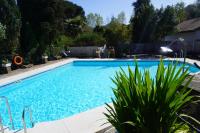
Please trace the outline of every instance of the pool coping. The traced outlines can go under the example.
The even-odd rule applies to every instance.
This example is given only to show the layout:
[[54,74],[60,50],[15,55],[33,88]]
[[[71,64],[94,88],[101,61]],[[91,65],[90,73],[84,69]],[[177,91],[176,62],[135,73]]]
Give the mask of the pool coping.
[[[81,131],[81,133],[94,133],[104,129],[110,126],[110,124],[109,123],[104,125],[105,122],[107,122],[105,117],[102,113],[106,112],[105,105],[77,114],[60,120],[54,121],[37,123],[34,128],[27,129],[29,133],[46,133],[44,132],[53,133],[77,133]],[[39,68],[25,72],[12,76],[1,79],[0,80],[0,88],[3,86],[10,84],[17,81],[45,72],[58,67],[65,65],[74,61],[123,61],[134,60],[132,59],[109,59],[105,58],[107,59],[70,59],[64,60],[60,62],[54,63],[46,66],[42,66]],[[192,64],[192,66],[194,62],[196,62],[200,64],[200,61],[193,60],[189,59],[187,59],[187,63]],[[172,58],[167,58],[163,60],[175,60]],[[151,61],[152,59],[144,59],[146,61]],[[153,59],[159,61],[161,59]],[[200,73],[200,72],[198,72],[194,74]],[[144,60],[142,59],[137,59],[140,60]],[[20,131],[20,133],[24,132]],[[178,60],[181,61],[182,59]]]
[[[107,112],[106,107],[104,104],[103,106],[97,107],[93,109],[87,111],[74,115],[67,118],[62,119],[54,121],[44,122],[38,123],[32,128],[27,129],[27,132],[30,133],[81,133],[100,133],[102,130],[111,126],[111,124],[107,122],[107,120],[104,114],[102,114]],[[24,133],[24,131],[22,130],[18,133]],[[110,104],[111,106],[113,105],[111,104]]]
[[[27,79],[25,78],[31,77],[44,72],[54,69],[61,66],[65,65],[69,63],[72,63],[74,61],[130,61],[134,59],[117,59],[109,58],[101,59],[97,58],[91,59],[81,59],[71,58],[73,59],[69,59],[58,62],[44,66],[42,66],[36,69],[26,71],[26,72],[21,73],[7,77],[0,79],[0,88],[9,84],[16,82],[20,80]],[[200,63],[200,61],[193,60],[191,59],[187,59],[186,61],[187,63],[193,65],[196,61],[199,65]],[[136,59],[138,60],[149,61],[154,60],[158,61],[161,59]],[[200,71],[196,73],[190,73],[190,75],[193,75],[200,74]],[[166,60],[174,60],[174,58],[165,58],[167,59],[163,59]],[[182,59],[175,59],[178,61],[183,62]]]
[[51,64],[44,66],[42,66],[39,68],[31,70],[29,70],[25,72],[14,75],[4,78],[0,79],[0,88],[9,84],[11,84],[17,81],[25,79],[36,75],[42,73],[56,68],[61,66],[65,65],[74,61],[74,59],[69,59],[65,60]]

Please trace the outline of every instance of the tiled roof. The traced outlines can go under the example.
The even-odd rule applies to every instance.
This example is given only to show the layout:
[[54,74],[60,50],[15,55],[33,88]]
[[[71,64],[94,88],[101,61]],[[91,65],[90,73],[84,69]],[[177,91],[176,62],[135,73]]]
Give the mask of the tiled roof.
[[193,31],[199,29],[200,29],[200,17],[198,18],[192,19],[185,21],[184,21],[181,23],[177,25],[177,28],[179,32],[186,32]]

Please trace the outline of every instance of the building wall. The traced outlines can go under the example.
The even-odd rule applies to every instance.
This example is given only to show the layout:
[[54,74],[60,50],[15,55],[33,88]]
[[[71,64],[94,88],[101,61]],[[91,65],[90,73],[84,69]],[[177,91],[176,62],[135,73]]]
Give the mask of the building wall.
[[196,53],[200,53],[200,31],[199,29],[196,33],[196,37],[194,46],[195,52]]
[[187,49],[188,52],[193,53],[200,53],[200,30],[196,30],[198,31],[191,32],[177,33],[179,34],[168,36],[166,36],[165,39],[166,42],[172,42],[176,40],[178,40],[178,38],[183,38],[185,41]]

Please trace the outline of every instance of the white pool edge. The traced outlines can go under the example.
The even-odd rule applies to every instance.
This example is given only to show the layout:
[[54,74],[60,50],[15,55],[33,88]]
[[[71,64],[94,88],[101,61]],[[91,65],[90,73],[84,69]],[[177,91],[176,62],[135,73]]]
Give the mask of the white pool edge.
[[[107,122],[107,120],[104,114],[102,114],[107,112],[105,105],[80,113],[72,116],[70,116],[70,117],[54,121],[37,123],[33,128],[30,128],[26,131],[29,133],[95,133],[100,131],[111,126],[111,124]],[[18,133],[24,133],[24,131],[22,130]],[[111,103],[110,105],[112,106]]]
[[42,66],[39,68],[31,70],[21,73],[11,76],[1,79],[0,80],[0,87],[3,86],[10,84],[23,79],[39,74],[50,70],[64,65],[70,63],[74,61],[74,59],[67,59],[69,60],[64,60],[56,63],[50,64],[46,66]]
[[[69,59],[61,61],[56,63],[50,64],[46,66],[42,66],[39,68],[32,70],[27,71],[22,73],[17,74],[13,76],[5,77],[7,78],[0,79],[0,87],[13,83],[26,78],[39,74],[43,72],[48,71],[55,68],[65,65],[69,63],[72,63],[74,61],[96,61],[94,60],[99,61],[129,61],[134,59],[114,59],[110,58],[100,59],[96,58],[98,59],[76,59],[72,58],[74,59]],[[187,63],[191,64],[192,65],[193,65],[195,61],[190,59],[187,59]],[[154,60],[159,61],[160,59],[137,59],[140,60],[144,60],[148,61],[149,60],[149,61]],[[190,75],[193,75],[200,74],[200,72],[196,72],[198,73],[190,73]],[[175,60],[172,58],[165,58],[167,59],[163,59],[166,60]],[[177,60],[182,62],[182,59],[179,59]],[[200,61],[196,61],[196,62],[200,64]]]

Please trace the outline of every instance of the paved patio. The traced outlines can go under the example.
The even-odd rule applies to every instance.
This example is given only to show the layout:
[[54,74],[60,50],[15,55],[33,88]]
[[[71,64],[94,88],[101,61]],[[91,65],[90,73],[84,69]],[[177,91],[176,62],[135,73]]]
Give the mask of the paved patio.
[[[65,119],[49,122],[45,122],[36,124],[35,127],[27,130],[28,133],[95,133],[105,128],[110,126],[109,122],[108,124],[106,118],[103,113],[103,112],[107,112],[104,105],[91,110],[69,117]],[[24,133],[24,131],[23,130],[18,133]]]
[[[189,88],[190,88],[198,92],[200,92],[200,72],[196,73],[198,74],[194,74],[194,77],[192,81],[189,86]],[[200,61],[190,59],[186,59],[186,62],[190,63],[191,64],[197,63],[200,67]],[[183,61],[183,59],[179,59],[177,60]],[[171,57],[170,59],[172,59]]]

